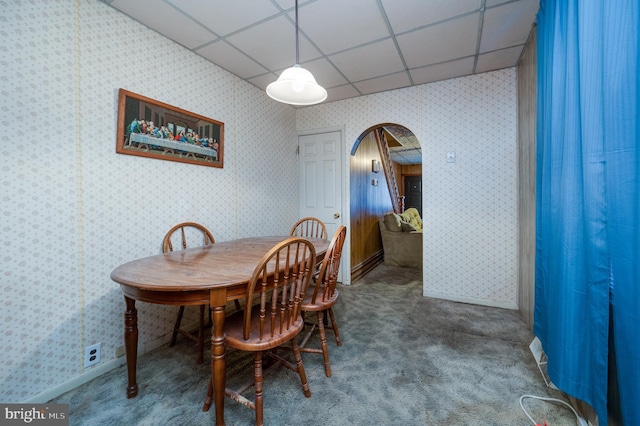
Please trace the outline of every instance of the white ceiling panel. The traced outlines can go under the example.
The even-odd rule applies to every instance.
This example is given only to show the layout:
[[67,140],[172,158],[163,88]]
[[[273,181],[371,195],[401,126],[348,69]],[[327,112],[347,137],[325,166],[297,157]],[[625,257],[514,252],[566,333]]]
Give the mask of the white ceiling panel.
[[376,0],[322,0],[299,7],[299,25],[301,30],[311,38],[321,51],[328,55],[384,38],[391,37]]
[[437,25],[428,27],[398,36],[397,40],[407,65],[410,69],[447,61],[463,57],[475,55],[476,50],[480,13],[475,13]]
[[413,69],[410,71],[414,84],[424,84],[463,76],[473,74],[474,62],[475,62],[474,57],[468,57],[434,65]]
[[225,41],[219,41],[197,49],[195,52],[226,70],[234,70],[235,74],[244,79],[257,75],[266,73],[268,70],[257,63],[251,58],[230,45]]
[[[329,93],[327,101],[339,100],[387,90],[515,66],[534,23],[540,0],[299,0],[300,64],[310,70]],[[277,78],[281,71],[295,63],[295,0],[99,0],[261,89]]]
[[[389,74],[404,70],[404,67],[398,54],[394,44],[389,38],[375,43],[365,45],[351,50],[347,52],[338,53],[329,57],[329,60],[333,62],[342,73],[351,81],[358,81],[375,77]],[[355,62],[354,57],[358,59]]]
[[478,73],[490,71],[508,67],[506,65],[518,60],[522,50],[521,45],[516,47],[508,48],[479,55],[477,60],[476,71]]
[[361,93],[351,85],[346,85],[328,89],[328,96],[327,100],[328,102],[352,98],[356,97],[361,96]]
[[[513,0],[486,0],[485,3],[485,7],[488,8],[498,5],[511,2],[515,1]],[[291,1],[293,0],[289,0]]]
[[[524,44],[527,39],[535,20],[538,7],[538,0],[521,0],[517,2],[505,4],[494,8],[488,8],[484,14],[484,25],[479,53],[483,53]],[[519,13],[513,13],[517,10]]]
[[327,58],[321,58],[309,62],[305,62],[304,67],[312,72],[317,81],[323,83],[321,84],[327,87],[331,87],[340,86],[349,83],[349,82],[335,67]]
[[363,94],[370,94],[378,92],[397,89],[410,86],[411,82],[408,75],[405,71],[397,73],[362,81],[354,84],[359,91]]
[[451,19],[457,16],[479,11],[481,6],[481,0],[412,0],[399,1],[397,0],[381,0],[385,11],[394,32],[398,34],[417,29],[439,22]]
[[255,77],[246,80],[250,83],[263,90],[266,90],[266,87],[271,83],[277,80],[279,74],[273,74],[265,74]]
[[[270,2],[250,0],[210,0],[204,1],[182,0],[169,0],[172,4],[197,20],[204,26],[208,28],[217,35],[224,36],[253,25],[263,20],[271,18],[282,11]],[[128,0],[131,4],[135,1]]]
[[[113,0],[110,4],[114,7],[150,28],[162,34],[168,38],[190,49],[191,49],[218,38],[211,31],[197,23],[190,17],[168,3],[156,0],[138,0],[134,1],[126,0]],[[153,13],[148,12],[153,9]],[[183,30],[188,27],[188,31]]]
[[[295,65],[295,26],[284,15],[225,38],[229,43],[253,58],[260,64],[272,70],[281,69]],[[321,55],[304,37],[300,37],[299,46],[301,63],[320,57]]]

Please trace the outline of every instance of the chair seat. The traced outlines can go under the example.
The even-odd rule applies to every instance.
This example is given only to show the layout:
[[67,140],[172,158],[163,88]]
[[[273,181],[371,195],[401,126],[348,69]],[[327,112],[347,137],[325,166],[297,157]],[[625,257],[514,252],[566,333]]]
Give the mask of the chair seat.
[[[244,312],[236,312],[225,319],[225,325],[226,345],[233,348],[246,351],[265,351],[282,345],[287,342],[300,333],[304,326],[304,323],[301,314],[290,328],[282,333],[275,333],[272,338],[269,331],[265,330],[263,339],[260,339],[259,332],[260,329],[259,306],[255,306],[252,310],[250,333],[249,339],[245,340],[243,337],[243,330]],[[275,330],[280,329],[280,318],[276,317],[274,322]]]
[[339,293],[336,289],[332,296],[322,301],[322,289],[319,289],[318,293],[319,293],[316,297],[315,303],[312,303],[314,288],[310,287],[307,291],[301,305],[301,309],[308,312],[323,311],[328,309],[334,306],[338,299]]

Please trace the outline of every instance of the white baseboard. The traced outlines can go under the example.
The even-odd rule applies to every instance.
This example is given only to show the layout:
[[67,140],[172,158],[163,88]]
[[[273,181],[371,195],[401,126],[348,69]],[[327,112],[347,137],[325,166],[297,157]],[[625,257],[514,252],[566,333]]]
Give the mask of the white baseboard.
[[[64,382],[46,390],[24,401],[25,403],[34,404],[40,404],[45,403],[90,381],[126,363],[126,356],[122,356],[117,358],[108,360],[87,368],[80,374]],[[138,357],[157,348],[169,342],[171,337],[171,332],[158,338],[148,342],[138,347]],[[192,328],[197,329],[198,324],[194,323],[187,326],[187,330]]]
[[88,368],[81,374],[65,382],[48,389],[45,391],[26,400],[25,403],[34,404],[43,404],[55,398],[112,370],[118,367],[126,362],[126,357],[117,358],[98,364],[94,367]]
[[423,290],[423,296],[428,297],[452,301],[478,305],[485,306],[494,307],[513,310],[518,310],[517,302],[507,302],[490,300],[464,297],[446,294],[431,292]]

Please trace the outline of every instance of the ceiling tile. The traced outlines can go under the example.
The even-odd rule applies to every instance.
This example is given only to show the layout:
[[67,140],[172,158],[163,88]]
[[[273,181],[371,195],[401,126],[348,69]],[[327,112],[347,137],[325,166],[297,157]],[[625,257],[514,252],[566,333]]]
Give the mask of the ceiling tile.
[[[233,0],[232,5],[229,0],[209,0],[202,2],[198,2],[191,0],[167,0],[190,16],[196,21],[200,23],[218,35],[223,36],[256,23],[272,16],[281,11],[270,2],[250,0]],[[129,3],[135,3],[130,0]]]
[[479,10],[481,5],[481,0],[433,0],[429,1],[421,0],[406,0],[402,1],[394,0],[381,0],[383,6],[393,30],[397,34],[423,27],[441,21],[447,20],[457,16]]
[[410,70],[410,73],[415,84],[423,84],[437,81],[469,75],[473,73],[474,59],[473,57],[469,57],[460,59]]
[[479,55],[476,67],[476,71],[477,73],[490,71],[513,66],[518,60],[524,46],[523,45],[491,52]]
[[[150,28],[162,34],[180,44],[188,48],[193,48],[212,41],[218,38],[207,29],[196,23],[183,13],[174,7],[166,3],[155,0],[138,0],[134,1],[124,0],[114,0],[109,4],[124,13],[141,22]],[[184,31],[184,28],[189,28],[189,31]],[[148,12],[153,9],[153,13]]]
[[270,74],[266,74],[248,79],[247,81],[259,88],[266,91],[266,87],[271,83],[277,80],[278,76],[279,75],[268,73]]
[[346,77],[351,81],[359,81],[404,70],[404,68],[394,44],[390,38],[382,41],[357,48],[328,57]]
[[351,85],[347,85],[338,87],[335,88],[327,89],[328,95],[326,102],[336,101],[338,100],[351,98],[356,97],[362,95]]
[[299,28],[312,39],[321,51],[328,55],[383,38],[390,36],[376,0],[321,0],[299,7]]
[[[265,1],[269,1],[277,3],[278,7],[282,9],[283,10],[294,10],[295,6],[295,0],[267,0]],[[318,0],[299,0],[299,6],[300,8],[306,4],[304,3],[311,3]],[[251,1],[255,1],[257,0],[253,0]]]
[[338,72],[334,66],[325,58],[321,58],[309,62],[305,62],[302,66],[312,72],[317,82],[325,88],[340,86],[348,83],[344,76]]
[[410,69],[438,63],[472,55],[475,53],[478,35],[479,13],[474,14],[433,26],[398,36],[397,40],[407,65]]
[[488,9],[485,11],[482,36],[480,47],[480,54],[491,51],[524,44],[529,36],[538,8],[538,0],[522,0]]
[[411,82],[407,73],[403,71],[398,73],[392,74],[359,82],[354,84],[359,91],[363,94],[370,94],[378,92],[402,88],[410,86]]
[[[299,63],[313,73],[319,83],[329,91],[329,101],[383,91],[415,84],[421,84],[514,66],[535,22],[540,0],[299,0]],[[296,61],[295,36],[295,0],[102,0],[102,2],[127,15],[262,90]]]
[[231,70],[240,77],[246,79],[257,75],[264,74],[268,70],[258,64],[250,58],[224,41],[220,41],[204,46],[195,52],[226,70]]
[[[231,36],[225,40],[243,52],[252,57],[260,64],[271,70],[283,69],[295,65],[295,26],[284,15]],[[299,38],[300,64],[319,57],[320,53],[304,37]]]
[[[514,0],[486,0],[485,5],[486,8],[490,8],[494,6],[499,5],[506,3],[512,2]],[[537,2],[539,1],[537,0],[536,0]]]

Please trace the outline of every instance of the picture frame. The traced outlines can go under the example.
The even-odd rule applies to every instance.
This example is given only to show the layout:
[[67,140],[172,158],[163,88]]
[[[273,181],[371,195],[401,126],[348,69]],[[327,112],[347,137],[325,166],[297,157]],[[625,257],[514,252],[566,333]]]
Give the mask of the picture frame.
[[121,88],[118,95],[118,108],[116,153],[213,167],[223,168],[224,152],[224,123],[132,92]]

